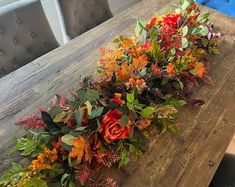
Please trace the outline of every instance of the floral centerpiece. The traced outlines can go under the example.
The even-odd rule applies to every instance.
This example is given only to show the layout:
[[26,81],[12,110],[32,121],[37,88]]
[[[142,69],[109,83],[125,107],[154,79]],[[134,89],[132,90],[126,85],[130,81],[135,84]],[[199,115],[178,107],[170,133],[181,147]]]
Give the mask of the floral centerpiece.
[[169,131],[175,134],[179,132],[175,124],[175,120],[178,114],[178,108],[185,105],[200,106],[205,102],[201,100],[190,100],[193,89],[198,86],[200,81],[212,83],[207,74],[208,66],[206,55],[219,53],[218,48],[220,41],[220,33],[213,33],[213,25],[208,21],[209,13],[201,13],[193,0],[180,0],[180,6],[174,12],[161,16],[155,16],[145,24],[138,20],[135,31],[135,35],[131,37],[119,36],[114,40],[116,47],[99,49],[101,55],[98,65],[97,71],[100,75],[98,81],[94,81],[91,77],[85,78],[78,89],[70,91],[72,96],[69,100],[63,95],[57,95],[52,101],[49,109],[42,109],[39,114],[35,114],[21,118],[16,124],[25,127],[29,133],[23,137],[16,140],[16,149],[21,151],[21,155],[31,158],[31,162],[26,169],[19,164],[13,163],[11,168],[3,173],[0,183],[4,186],[31,187],[39,185],[43,187],[56,185],[73,187],[77,184],[95,186],[117,186],[116,182],[111,178],[94,177],[99,171],[102,166],[110,167],[117,162],[119,167],[127,165],[130,153],[141,155],[144,151],[141,139],[146,138],[149,126],[156,126],[160,129],[161,133]]

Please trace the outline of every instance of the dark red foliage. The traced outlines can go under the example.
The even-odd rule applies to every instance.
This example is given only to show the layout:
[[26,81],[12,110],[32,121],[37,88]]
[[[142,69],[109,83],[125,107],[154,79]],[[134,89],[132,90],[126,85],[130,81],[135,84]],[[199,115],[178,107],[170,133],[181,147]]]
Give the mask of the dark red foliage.
[[86,164],[82,164],[75,166],[75,171],[76,177],[75,175],[76,180],[78,180],[82,185],[86,183],[90,176],[92,172],[91,171],[90,167]]
[[89,183],[89,187],[118,187],[118,186],[115,180],[114,179],[110,177],[101,176],[99,177],[94,180],[90,180]]
[[43,121],[38,115],[34,114],[33,114],[29,116],[25,116],[21,118],[17,121],[14,123],[17,125],[19,125],[23,127],[30,128],[44,128],[46,124]]

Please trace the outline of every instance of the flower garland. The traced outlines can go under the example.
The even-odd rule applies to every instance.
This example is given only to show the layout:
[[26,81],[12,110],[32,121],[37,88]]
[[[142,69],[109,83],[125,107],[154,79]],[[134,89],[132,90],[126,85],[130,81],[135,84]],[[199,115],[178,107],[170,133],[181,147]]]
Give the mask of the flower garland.
[[198,86],[200,80],[211,84],[211,79],[207,75],[208,65],[206,54],[219,54],[218,48],[221,34],[213,32],[213,25],[208,21],[209,13],[200,13],[193,0],[181,0],[179,8],[175,12],[153,18],[146,24],[138,21],[135,31],[135,35],[129,38],[122,36],[117,37],[114,41],[117,47],[100,49],[101,56],[97,70],[100,75],[98,81],[94,81],[91,77],[85,78],[81,84],[79,89],[71,91],[73,97],[69,100],[63,95],[58,95],[52,101],[49,109],[42,110],[40,115],[34,114],[20,119],[16,124],[23,126],[30,132],[24,137],[17,139],[15,148],[24,156],[30,157],[32,160],[27,169],[13,162],[12,168],[6,171],[0,180],[0,184],[4,186],[31,187],[39,185],[43,187],[54,185],[74,187],[77,183],[93,186],[118,186],[113,179],[96,175],[102,166],[109,167],[118,162],[119,168],[128,164],[130,152],[140,156],[144,152],[141,139],[146,139],[149,126],[158,126],[162,132],[169,131],[176,134],[178,130],[175,122],[178,112],[178,108],[185,105],[200,106],[205,102],[201,100],[190,100],[193,88]]

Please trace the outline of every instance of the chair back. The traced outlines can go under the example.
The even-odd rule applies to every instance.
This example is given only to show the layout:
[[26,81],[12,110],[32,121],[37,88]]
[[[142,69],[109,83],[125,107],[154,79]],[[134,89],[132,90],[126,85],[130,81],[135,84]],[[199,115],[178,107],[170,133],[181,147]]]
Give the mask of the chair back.
[[43,55],[59,46],[59,45],[54,36],[49,24],[47,20],[40,1],[30,0],[25,1],[21,1],[4,6],[0,8],[0,77],[1,77],[15,70],[37,58]]
[[112,14],[110,10],[109,4],[107,0],[59,0],[59,2],[62,12],[67,32],[67,34],[71,37],[69,38],[74,38],[79,35],[89,30],[107,20],[112,17]]

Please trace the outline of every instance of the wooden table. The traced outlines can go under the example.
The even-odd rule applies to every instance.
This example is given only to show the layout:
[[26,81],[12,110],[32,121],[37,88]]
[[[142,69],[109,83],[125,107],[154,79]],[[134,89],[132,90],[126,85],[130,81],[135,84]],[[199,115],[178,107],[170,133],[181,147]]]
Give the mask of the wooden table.
[[[203,7],[207,11],[212,12],[212,19],[215,24],[224,34],[224,41],[222,48],[221,55],[211,59],[212,62],[210,75],[214,81],[214,86],[202,85],[196,92],[195,97],[204,99],[207,103],[199,109],[184,109],[183,113],[179,119],[179,125],[181,129],[180,135],[176,137],[169,133],[163,135],[159,137],[157,142],[152,144],[152,149],[142,157],[131,161],[128,167],[121,171],[114,170],[115,175],[119,175],[120,186],[134,187],[155,187],[164,186],[168,187],[181,186],[200,187],[207,186],[212,178],[221,159],[235,131],[234,125],[235,119],[235,20],[226,16]],[[15,121],[24,115],[32,113],[40,106],[45,106],[48,102],[56,93],[67,92],[69,88],[75,87],[79,80],[86,75],[93,73],[97,61],[99,57],[98,48],[102,46],[106,46],[117,34],[130,34],[134,29],[136,20],[139,19],[143,20],[148,19],[152,16],[154,12],[161,14],[174,5],[175,1],[156,0],[144,0],[127,10],[95,28],[71,41],[66,45],[62,46],[55,50],[10,74],[0,80],[0,171],[9,166],[12,160],[17,160],[21,159],[17,154],[8,156],[8,149],[12,143],[13,136],[20,136],[25,133],[21,128],[14,125]]]

